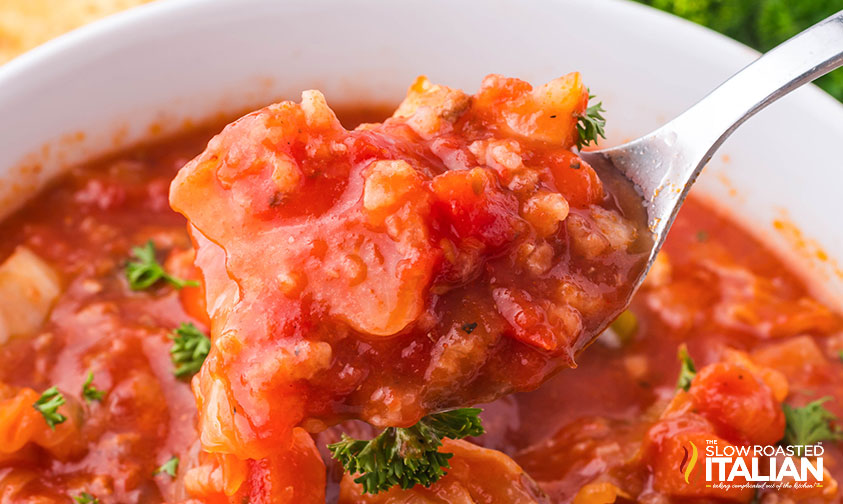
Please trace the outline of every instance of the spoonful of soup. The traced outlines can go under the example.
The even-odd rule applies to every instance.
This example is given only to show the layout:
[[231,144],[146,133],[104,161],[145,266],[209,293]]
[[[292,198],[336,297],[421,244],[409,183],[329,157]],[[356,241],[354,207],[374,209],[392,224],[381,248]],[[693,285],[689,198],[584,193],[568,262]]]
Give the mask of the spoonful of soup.
[[[573,148],[594,141],[603,120],[579,74],[573,73],[536,87],[517,79],[490,75],[474,96],[418,78],[392,117],[379,124],[365,124],[349,131],[342,126],[319,91],[304,91],[300,103],[284,102],[268,106],[231,123],[179,172],[171,187],[170,205],[189,219],[211,324],[211,349],[193,383],[203,449],[215,455],[221,468],[231,460],[261,460],[294,447],[294,441],[344,420],[359,419],[386,430],[426,425],[414,452],[431,455],[418,471],[374,475],[371,491],[435,481],[440,470],[435,439],[479,434],[476,410],[430,417],[426,415],[488,401],[515,391],[534,389],[555,370],[575,366],[575,357],[624,306],[645,267],[652,242],[637,195],[625,184],[605,182]],[[356,473],[363,448],[342,445],[347,468]],[[428,426],[442,423],[451,426],[441,431]],[[398,451],[395,442],[381,452]]]
[[245,460],[259,461],[280,453],[313,458],[308,435],[348,419],[361,419],[386,431],[372,442],[345,439],[330,449],[349,471],[360,474],[367,493],[434,482],[448,461],[436,455],[442,438],[460,438],[481,433],[476,410],[461,407],[489,401],[511,392],[534,389],[558,369],[575,366],[575,357],[624,309],[659,248],[693,180],[720,143],[747,117],[792,89],[842,64],[843,14],[836,15],[763,56],[676,120],[644,138],[609,150],[580,151],[603,135],[603,111],[576,72],[535,87],[519,79],[489,75],[474,96],[418,77],[393,115],[382,123],[344,129],[319,91],[304,91],[301,103],[283,102],[258,110],[230,124],[181,170],[171,186],[170,205],[189,219],[211,324],[211,350],[193,384],[200,415],[199,426],[210,485],[232,496],[245,479]]

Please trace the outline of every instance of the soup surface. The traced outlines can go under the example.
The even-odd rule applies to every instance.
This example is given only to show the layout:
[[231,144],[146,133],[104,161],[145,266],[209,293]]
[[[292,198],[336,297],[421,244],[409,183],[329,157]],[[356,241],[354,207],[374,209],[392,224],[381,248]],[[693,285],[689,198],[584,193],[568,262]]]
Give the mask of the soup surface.
[[[168,206],[168,188],[178,169],[203,150],[215,127],[138,148],[73,170],[0,225],[0,461],[0,502],[182,502],[193,498],[208,502],[424,502],[663,502],[726,499],[738,502],[841,501],[836,481],[843,479],[843,451],[834,438],[838,424],[826,415],[794,420],[793,409],[828,396],[822,411],[843,415],[843,324],[838,314],[814,299],[802,281],[760,243],[715,209],[692,197],[684,207],[658,261],[629,310],[577,360],[577,369],[563,370],[535,391],[513,394],[482,406],[486,434],[468,441],[447,441],[442,449],[454,454],[448,475],[433,485],[363,496],[352,476],[344,475],[325,447],[344,431],[365,439],[377,433],[361,421],[346,422],[313,435],[297,429],[288,459],[271,458],[213,466],[200,451],[197,410],[189,380],[203,355],[201,333],[210,334],[200,278],[185,220]],[[777,445],[803,425],[827,429],[822,484],[811,476],[809,488],[755,489],[747,487],[718,488],[703,481],[704,448],[710,441],[725,446]],[[138,289],[147,277],[126,278],[127,263],[139,263],[151,239],[155,256],[174,281],[162,278]],[[337,112],[346,127],[385,119],[388,110],[357,108]],[[683,371],[677,352],[685,344],[696,372]],[[700,463],[686,476],[690,443],[699,449]],[[688,380],[678,389],[680,373]],[[237,488],[221,488],[237,480]]]

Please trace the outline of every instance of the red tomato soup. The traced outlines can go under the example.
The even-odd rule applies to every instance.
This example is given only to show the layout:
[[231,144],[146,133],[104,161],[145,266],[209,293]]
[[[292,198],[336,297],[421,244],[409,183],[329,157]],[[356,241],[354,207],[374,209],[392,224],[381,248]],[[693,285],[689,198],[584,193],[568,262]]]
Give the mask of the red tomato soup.
[[[604,331],[629,296],[629,282],[640,273],[649,239],[638,214],[575,153],[592,107],[578,73],[541,86],[498,76],[487,77],[475,96],[418,79],[397,111],[364,105],[331,110],[319,92],[306,92],[301,103],[283,102],[249,114],[224,128],[208,127],[72,169],[0,226],[0,502],[159,503],[496,503],[841,502],[843,430],[836,417],[843,414],[843,319],[815,298],[806,284],[768,249],[718,210],[690,197],[649,274],[628,308]],[[766,487],[742,472],[723,485],[705,476],[712,454],[759,446],[781,451],[761,462]],[[771,474],[770,463],[823,463],[818,475]],[[363,460],[386,462],[387,480]]]

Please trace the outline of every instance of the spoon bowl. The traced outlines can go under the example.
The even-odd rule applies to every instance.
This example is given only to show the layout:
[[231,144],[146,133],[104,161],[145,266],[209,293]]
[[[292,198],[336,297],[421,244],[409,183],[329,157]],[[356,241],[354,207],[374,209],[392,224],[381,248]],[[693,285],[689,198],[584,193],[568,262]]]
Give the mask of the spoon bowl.
[[602,179],[625,182],[638,195],[652,239],[646,265],[630,290],[627,304],[651,267],[684,200],[703,168],[723,142],[746,120],[768,105],[801,86],[843,65],[843,11],[840,11],[772,49],[738,72],[682,114],[647,135],[615,147],[581,152],[580,156],[600,174]]

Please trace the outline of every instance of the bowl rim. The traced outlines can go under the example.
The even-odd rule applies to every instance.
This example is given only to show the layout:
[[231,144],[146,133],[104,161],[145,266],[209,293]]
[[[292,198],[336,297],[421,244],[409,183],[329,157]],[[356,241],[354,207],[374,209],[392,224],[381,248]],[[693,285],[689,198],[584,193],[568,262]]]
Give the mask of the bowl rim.
[[[29,78],[28,74],[37,72],[39,68],[114,37],[126,36],[132,31],[144,30],[165,17],[189,12],[195,9],[210,10],[227,7],[231,0],[156,0],[114,13],[66,32],[20,54],[0,66],[0,88],[9,81]],[[599,10],[609,9],[624,11],[614,16],[628,15],[664,26],[670,25],[701,38],[707,38],[729,53],[718,52],[719,57],[741,62],[750,54],[754,60],[762,53],[721,33],[678,16],[632,0],[544,0],[548,3],[562,6],[566,3],[597,4]],[[843,125],[843,104],[813,83],[802,87],[811,91],[803,92],[804,99],[819,100],[816,105],[836,109],[840,114],[840,120]],[[266,0],[238,0],[238,4],[260,3]],[[335,4],[343,0],[315,0]],[[392,0],[376,0],[381,3],[392,3]]]

